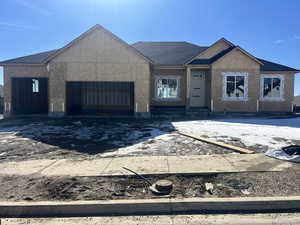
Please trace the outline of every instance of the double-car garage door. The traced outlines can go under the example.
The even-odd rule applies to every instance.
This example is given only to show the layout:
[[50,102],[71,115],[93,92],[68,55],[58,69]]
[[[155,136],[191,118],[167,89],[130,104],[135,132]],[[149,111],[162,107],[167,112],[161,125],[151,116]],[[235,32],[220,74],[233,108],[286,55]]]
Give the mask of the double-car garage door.
[[[66,112],[69,114],[79,114],[116,113],[134,113],[134,82],[66,82]],[[12,110],[14,114],[25,114],[48,113],[48,107],[49,103],[48,98],[48,78],[36,78],[12,78]],[[59,89],[55,91],[64,91]]]
[[66,82],[67,104],[67,112],[72,114],[81,113],[92,113],[90,114],[99,113],[134,113],[134,82]]

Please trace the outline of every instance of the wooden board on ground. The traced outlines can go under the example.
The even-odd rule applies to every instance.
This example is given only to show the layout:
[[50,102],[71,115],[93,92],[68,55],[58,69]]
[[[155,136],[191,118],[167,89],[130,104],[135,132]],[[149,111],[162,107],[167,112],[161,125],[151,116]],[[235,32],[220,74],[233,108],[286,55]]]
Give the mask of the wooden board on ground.
[[242,153],[250,154],[255,153],[254,151],[240,147],[235,146],[212,140],[212,139],[196,136],[195,136],[191,134],[179,131],[177,132],[180,134],[189,137],[208,143],[223,147],[228,149]]

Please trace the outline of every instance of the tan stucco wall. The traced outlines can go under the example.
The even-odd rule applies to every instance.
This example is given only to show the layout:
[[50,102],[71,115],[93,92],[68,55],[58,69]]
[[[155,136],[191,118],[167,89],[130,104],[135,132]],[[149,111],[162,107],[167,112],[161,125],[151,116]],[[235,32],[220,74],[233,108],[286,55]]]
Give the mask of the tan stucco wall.
[[[294,83],[294,77],[291,73],[277,72],[261,72],[259,64],[254,61],[244,54],[237,50],[232,51],[218,61],[212,65],[212,80],[211,85],[212,93],[211,91],[213,102],[214,107],[213,111],[218,112],[257,112],[257,101],[259,101],[259,112],[290,112],[293,97]],[[222,72],[248,72],[248,101],[222,101],[223,89],[223,79]],[[265,102],[260,100],[260,90],[261,74],[280,74],[284,75],[284,101],[278,102]]]
[[[91,33],[52,60],[50,64],[50,100],[54,107],[54,111],[59,112],[62,110],[62,104],[65,98],[65,89],[63,86],[66,81],[133,81],[135,88],[135,102],[137,105],[137,112],[147,112],[149,107],[150,79],[150,69],[149,62],[134,52],[130,48],[126,46],[106,32],[101,30],[96,30]],[[57,92],[57,87],[61,88],[59,92]]]
[[[151,71],[151,105],[154,106],[185,106],[186,104],[186,88],[187,84],[186,73],[186,69],[157,69],[153,68]],[[161,75],[172,76],[178,76],[180,79],[180,88],[179,86],[180,95],[179,93],[180,98],[177,100],[161,101],[156,99],[155,96],[155,78],[158,76],[163,76]]]
[[[212,80],[211,85],[213,104],[213,111],[218,112],[256,112],[256,103],[259,96],[260,69],[260,65],[239,51],[238,50],[234,50],[215,62],[212,66]],[[222,101],[223,89],[223,77],[222,72],[248,72],[248,101]]]
[[8,108],[12,109],[12,99],[11,92],[12,78],[22,78],[20,77],[29,78],[35,77],[38,78],[47,78],[49,77],[49,73],[47,71],[45,66],[4,66],[4,103],[8,105],[7,106],[6,112],[4,112],[5,116],[9,116],[11,114],[10,113]]
[[201,59],[206,58],[210,58],[214,56],[224,50],[230,47],[230,45],[224,41],[219,41],[209,48],[204,52],[197,57],[195,57]]

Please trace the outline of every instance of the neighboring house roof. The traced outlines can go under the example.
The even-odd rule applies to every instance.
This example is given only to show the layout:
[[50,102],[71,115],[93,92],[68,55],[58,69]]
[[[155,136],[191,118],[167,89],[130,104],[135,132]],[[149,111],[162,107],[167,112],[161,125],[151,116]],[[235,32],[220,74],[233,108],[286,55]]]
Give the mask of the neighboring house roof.
[[143,54],[151,59],[155,64],[164,65],[182,65],[189,59],[207,49],[209,47],[200,46],[186,42],[138,42],[131,45]]
[[0,98],[3,97],[3,85],[0,85]]
[[294,96],[293,104],[298,105],[296,106],[300,106],[300,95],[298,96]]

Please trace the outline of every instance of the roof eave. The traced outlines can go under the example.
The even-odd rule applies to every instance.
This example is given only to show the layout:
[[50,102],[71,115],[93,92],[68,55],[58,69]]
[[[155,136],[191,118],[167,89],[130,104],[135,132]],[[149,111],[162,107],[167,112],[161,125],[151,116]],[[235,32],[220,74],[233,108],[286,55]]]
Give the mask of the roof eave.
[[224,41],[225,42],[232,47],[235,46],[234,44],[227,40],[223,37],[221,38],[215,42],[206,49],[198,54],[187,61],[186,60],[185,65],[187,65],[195,59],[203,54],[209,49],[213,46],[220,42],[220,41]]
[[224,57],[232,52],[232,51],[237,50],[241,51],[244,54],[250,58],[254,61],[261,65],[265,65],[255,57],[240,47],[238,46],[235,47],[230,51],[225,54],[221,57],[211,63],[211,65],[212,65]]
[[300,73],[300,70],[259,70],[262,72],[269,72],[276,73],[274,72],[279,73],[281,72],[286,73]]
[[0,66],[45,66],[45,64],[44,63],[38,64],[33,64],[19,63],[1,63],[0,61]]

